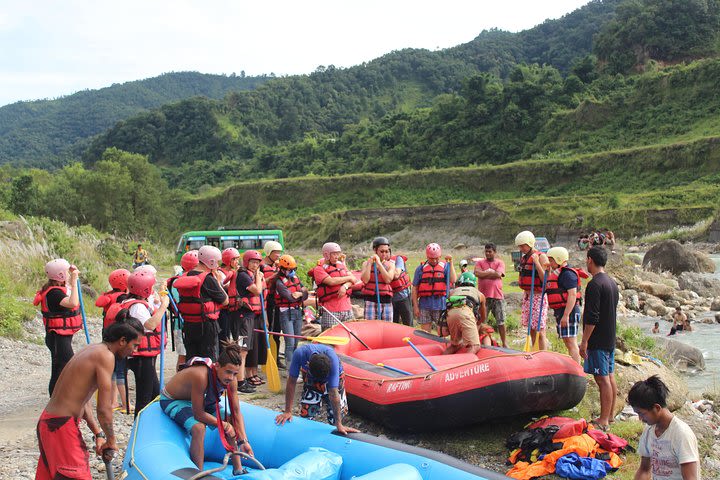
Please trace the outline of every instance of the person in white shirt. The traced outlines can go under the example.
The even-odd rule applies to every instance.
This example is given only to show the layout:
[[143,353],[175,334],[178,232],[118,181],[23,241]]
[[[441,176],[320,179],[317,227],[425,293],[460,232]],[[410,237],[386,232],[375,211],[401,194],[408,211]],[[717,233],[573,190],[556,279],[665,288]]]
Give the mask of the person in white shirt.
[[637,452],[641,457],[641,463],[635,475],[635,480],[697,480],[701,479],[698,448],[696,436],[687,424],[673,415],[667,407],[666,400],[669,392],[667,387],[658,376],[652,376],[646,380],[635,383],[628,393],[627,401],[646,425],[640,439]]

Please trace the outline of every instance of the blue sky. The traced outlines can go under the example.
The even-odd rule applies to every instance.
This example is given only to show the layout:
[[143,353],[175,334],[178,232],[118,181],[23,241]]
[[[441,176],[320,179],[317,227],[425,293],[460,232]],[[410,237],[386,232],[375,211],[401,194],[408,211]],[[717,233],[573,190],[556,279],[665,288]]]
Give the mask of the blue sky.
[[351,66],[401,48],[445,48],[469,41],[484,29],[496,27],[504,30],[517,31],[529,28],[549,18],[557,18],[585,4],[589,0],[473,0],[416,1],[396,0],[316,0],[303,2],[284,0],[272,2],[236,0],[176,1],[128,0],[113,2],[78,0],[32,0],[24,2],[0,0],[0,106],[20,100],[53,98],[71,93],[154,76],[167,72],[191,70],[206,73],[238,73],[243,69],[248,76],[272,72],[277,75],[308,73],[320,65]]

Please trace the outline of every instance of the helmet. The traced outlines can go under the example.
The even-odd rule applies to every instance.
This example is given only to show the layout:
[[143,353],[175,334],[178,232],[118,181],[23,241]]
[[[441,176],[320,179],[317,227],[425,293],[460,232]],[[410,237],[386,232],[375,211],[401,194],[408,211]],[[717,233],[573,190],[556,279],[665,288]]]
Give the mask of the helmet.
[[190,250],[184,254],[181,258],[181,266],[183,271],[189,271],[193,269],[197,266],[199,262],[198,257],[198,250]]
[[459,263],[460,266],[466,266],[468,265],[468,261],[466,259],[462,259]]
[[127,280],[131,273],[125,269],[117,269],[110,273],[108,280],[109,283],[112,288],[118,290],[127,290]]
[[431,243],[426,246],[426,257],[429,259],[440,258],[442,253],[441,246],[436,243]]
[[242,258],[242,263],[243,265],[247,270],[250,260],[255,260],[262,261],[262,257],[260,253],[258,251],[254,250],[249,250],[245,251]]
[[468,286],[477,287],[477,277],[471,272],[465,272],[461,274],[458,280],[458,286]]
[[529,231],[523,231],[516,235],[515,242],[515,246],[527,245],[532,249],[535,245],[535,237],[533,233]]
[[146,270],[133,272],[129,277],[127,281],[128,289],[131,294],[144,298],[149,298],[152,294],[152,290],[156,282],[155,275]]
[[332,242],[328,242],[323,245],[322,249],[322,253],[325,259],[329,259],[329,255],[332,253],[338,253],[342,251],[340,246],[336,243]]
[[59,258],[50,261],[46,263],[45,267],[45,271],[48,279],[58,281],[65,282],[68,278],[67,272],[70,267],[70,263],[66,259]]
[[155,267],[151,265],[141,265],[134,269],[134,271],[144,271],[149,272],[153,275],[157,275],[157,271]]
[[569,254],[567,249],[563,247],[553,247],[548,250],[546,254],[549,258],[553,258],[559,266],[560,265],[567,261],[569,257]]
[[278,261],[278,265],[282,268],[286,269],[287,270],[291,270],[297,268],[297,264],[295,260],[291,255],[285,254],[280,257]]
[[228,248],[223,250],[221,255],[222,263],[229,266],[233,259],[238,258],[241,256],[238,250],[234,248]]
[[282,246],[279,242],[275,241],[269,241],[267,242],[266,242],[263,248],[265,255],[268,256],[274,251],[278,251],[282,252],[283,251],[283,247]]
[[216,247],[209,245],[203,245],[198,251],[198,258],[199,262],[204,264],[208,268],[212,270],[217,269],[221,260],[222,256],[220,250]]
[[380,236],[373,239],[372,244],[372,249],[374,250],[380,246],[382,245],[386,245],[390,246],[391,244],[389,240],[385,237]]

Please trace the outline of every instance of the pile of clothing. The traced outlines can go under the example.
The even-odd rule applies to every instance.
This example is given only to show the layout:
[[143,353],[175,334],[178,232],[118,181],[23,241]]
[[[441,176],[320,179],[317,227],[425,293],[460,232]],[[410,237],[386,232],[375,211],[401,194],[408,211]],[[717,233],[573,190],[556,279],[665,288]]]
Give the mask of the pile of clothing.
[[627,441],[613,434],[594,428],[583,419],[579,420],[565,417],[544,417],[526,426],[524,430],[513,434],[506,440],[506,445],[511,452],[507,463],[513,466],[505,475],[520,480],[529,480],[554,473],[562,477],[572,479],[599,479],[616,470],[623,464],[619,455],[627,450],[635,451]]

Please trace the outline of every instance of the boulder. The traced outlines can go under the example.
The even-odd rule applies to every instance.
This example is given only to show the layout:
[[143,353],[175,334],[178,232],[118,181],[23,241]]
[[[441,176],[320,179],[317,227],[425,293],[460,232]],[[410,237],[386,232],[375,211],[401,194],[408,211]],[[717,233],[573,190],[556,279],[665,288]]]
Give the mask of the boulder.
[[459,250],[467,248],[466,244],[462,243],[457,243],[452,249]]
[[637,292],[633,290],[628,289],[623,291],[623,296],[625,299],[625,305],[630,309],[636,311],[640,311],[640,304],[639,297]]
[[668,359],[672,361],[675,367],[682,371],[690,369],[696,369],[705,370],[705,361],[701,350],[695,347],[683,343],[677,340],[659,336],[656,340],[663,348]]
[[698,262],[700,268],[700,272],[705,273],[715,273],[716,269],[715,262],[706,253],[699,251],[692,251]]
[[678,300],[672,299],[669,300],[665,302],[665,304],[666,307],[673,309],[677,307],[681,306],[681,304]]
[[640,365],[626,366],[616,364],[615,376],[618,389],[618,396],[616,400],[616,410],[622,410],[625,405],[625,400],[630,389],[634,383],[641,380],[645,380],[653,375],[659,375],[668,388],[669,394],[667,401],[668,407],[671,411],[675,411],[683,406],[689,394],[688,387],[682,378],[674,372],[663,366],[659,366],[652,362],[648,361],[643,361]]
[[714,298],[710,306],[710,309],[714,311],[720,311],[720,298]]
[[684,247],[677,240],[667,240],[659,243],[652,247],[646,254],[643,260],[643,267],[647,270],[658,272],[668,271],[676,275],[679,275],[684,272],[701,272],[702,270],[694,253]]
[[645,281],[637,283],[636,288],[639,290],[664,300],[669,300],[675,293],[674,289],[669,286],[663,284]]
[[715,319],[716,323],[719,323],[720,325],[720,313],[716,314],[715,315]]
[[699,296],[710,298],[716,297],[720,297],[720,280],[709,276],[705,274],[687,272],[683,272],[678,278],[679,286],[684,290],[689,290]]

